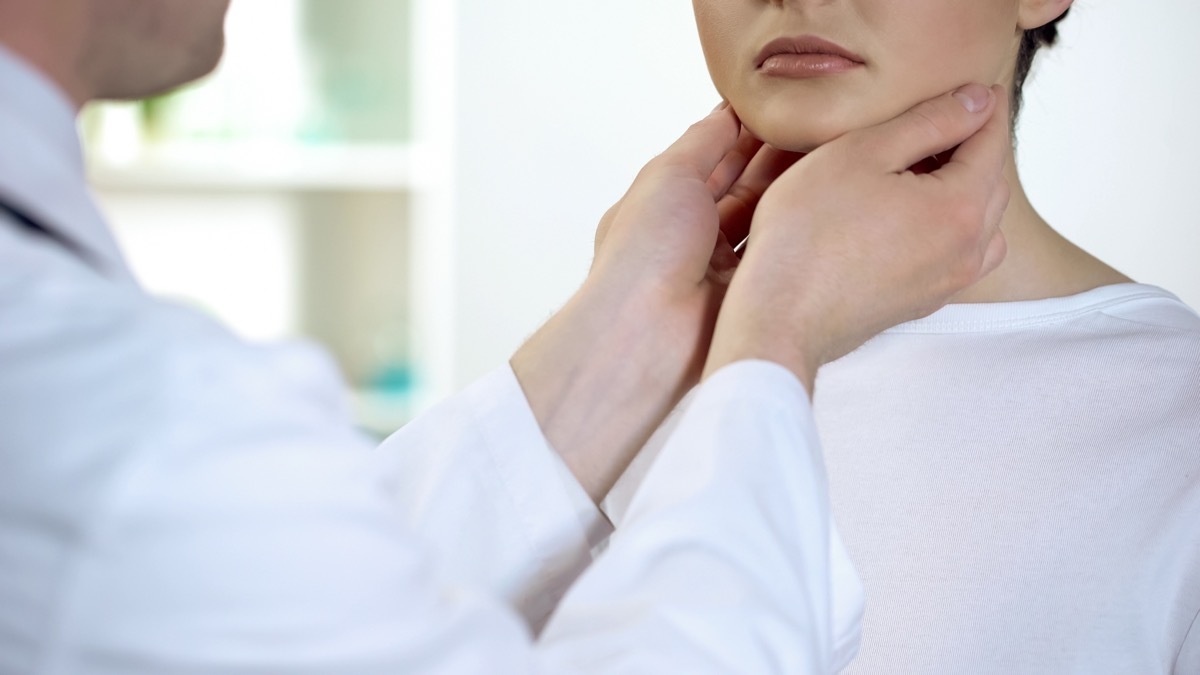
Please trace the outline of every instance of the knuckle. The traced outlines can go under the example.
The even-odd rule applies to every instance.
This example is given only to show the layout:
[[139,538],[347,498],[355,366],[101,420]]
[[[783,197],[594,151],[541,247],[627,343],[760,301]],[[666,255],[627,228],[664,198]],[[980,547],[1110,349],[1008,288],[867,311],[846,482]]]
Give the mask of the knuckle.
[[1006,207],[1011,200],[1012,192],[1011,184],[1005,179],[1001,179],[996,189],[998,203],[1003,207]]
[[602,227],[608,228],[606,227],[611,224],[611,221],[615,219],[624,199],[622,199],[612,205],[602,216],[601,221]]
[[699,121],[690,124],[683,134],[681,135],[680,140],[689,139],[704,133],[704,121]]
[[973,285],[977,280],[979,272],[982,266],[982,254],[975,252],[966,252],[958,260],[958,264],[953,266],[951,273],[947,275],[947,284],[946,295],[952,295],[963,289]]
[[596,248],[600,247],[611,228],[616,216],[619,204],[609,209],[602,218],[598,226],[594,236],[594,244]]
[[975,247],[966,251],[963,257],[964,270],[963,271],[964,275],[973,281],[977,276],[985,261],[985,250],[981,247]]
[[742,183],[737,183],[730,188],[725,196],[732,204],[748,210],[753,210],[761,199],[761,195]]
[[698,137],[704,138],[710,135],[720,128],[717,123],[715,118],[710,117],[691,123],[679,140],[688,139],[694,139]]
[[977,240],[985,217],[985,207],[979,201],[970,194],[960,193],[953,196],[948,203],[947,210],[954,227],[965,237]]
[[954,120],[944,109],[933,102],[925,102],[911,110],[910,114],[913,126],[922,134],[932,141],[939,141],[949,136],[955,129]]
[[670,157],[664,153],[653,158],[644,165],[637,175],[634,182],[636,184],[641,184],[655,180],[659,177],[666,171],[670,164]]
[[858,130],[844,135],[840,140],[845,156],[856,157],[881,157],[886,156],[892,152],[884,136],[871,130]]
[[669,160],[667,153],[663,153],[657,155],[652,158],[643,166],[638,175],[639,178],[657,173]]
[[1003,259],[1007,255],[1008,249],[1007,239],[1002,232],[998,232],[992,243],[990,244],[990,248],[997,258]]

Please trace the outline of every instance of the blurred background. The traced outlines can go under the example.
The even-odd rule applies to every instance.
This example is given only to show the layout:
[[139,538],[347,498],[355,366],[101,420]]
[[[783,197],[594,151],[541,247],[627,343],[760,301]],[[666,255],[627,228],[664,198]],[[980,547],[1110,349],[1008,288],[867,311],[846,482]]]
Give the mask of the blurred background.
[[[234,0],[229,19],[227,57],[218,72],[201,83],[141,104],[101,104],[87,110],[83,123],[92,180],[136,273],[150,290],[211,312],[249,340],[314,339],[326,345],[344,366],[363,428],[384,435],[435,401],[500,364],[579,286],[590,263],[594,225],[645,162],[718,102],[705,70],[688,2],[678,0],[568,3],[552,0]],[[1033,202],[1062,233],[1141,282],[1158,284],[1200,307],[1200,195],[1194,158],[1200,157],[1200,42],[1191,38],[1200,21],[1200,4],[1161,0],[1077,0],[1059,46],[1039,57],[1019,132],[1021,169]]]

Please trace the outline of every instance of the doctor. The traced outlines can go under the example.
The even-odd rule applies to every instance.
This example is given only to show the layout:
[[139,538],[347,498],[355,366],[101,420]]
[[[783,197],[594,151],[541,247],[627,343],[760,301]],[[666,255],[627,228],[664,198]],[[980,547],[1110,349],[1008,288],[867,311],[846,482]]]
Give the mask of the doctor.
[[[73,116],[90,99],[144,97],[206,74],[220,59],[225,0],[0,0],[0,673],[186,673],[832,672],[853,656],[860,595],[830,521],[820,454],[808,401],[817,368],[891,325],[932,311],[998,264],[1005,247],[996,227],[1008,193],[1000,175],[1008,122],[1003,92],[969,85],[876,128],[850,134],[796,163],[749,138],[730,109],[717,109],[650,164],[598,227],[594,267],[582,289],[505,365],[374,449],[353,431],[340,400],[338,374],[316,350],[248,346],[202,315],[158,301],[140,290],[88,193]],[[596,505],[664,415],[698,382],[695,402],[651,471],[620,531],[613,533]],[[962,143],[952,162],[932,176],[913,176],[905,166]],[[728,243],[749,230],[753,241],[740,266]]]

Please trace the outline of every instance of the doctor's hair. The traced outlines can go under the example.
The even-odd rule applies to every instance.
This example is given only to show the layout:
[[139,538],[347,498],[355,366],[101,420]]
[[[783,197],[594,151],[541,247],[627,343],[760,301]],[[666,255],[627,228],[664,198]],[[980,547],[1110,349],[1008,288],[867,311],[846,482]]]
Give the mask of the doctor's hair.
[[1023,101],[1022,96],[1025,83],[1030,74],[1035,57],[1042,47],[1050,47],[1056,44],[1059,36],[1058,25],[1070,12],[1070,8],[1061,15],[1043,26],[1025,31],[1023,35],[1016,64],[1011,108],[1012,122],[1014,126],[1019,114]]

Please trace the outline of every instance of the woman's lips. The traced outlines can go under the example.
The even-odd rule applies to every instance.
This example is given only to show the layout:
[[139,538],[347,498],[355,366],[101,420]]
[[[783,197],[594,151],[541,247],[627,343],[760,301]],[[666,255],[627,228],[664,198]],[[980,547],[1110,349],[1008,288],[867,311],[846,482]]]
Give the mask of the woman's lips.
[[841,73],[863,65],[840,56],[810,53],[808,54],[780,54],[769,57],[760,68],[760,72],[768,75],[789,78],[804,78]]
[[813,36],[781,38],[769,43],[760,53],[756,62],[757,69],[766,75],[790,78],[807,78],[842,73],[864,65],[863,58],[832,42]]

